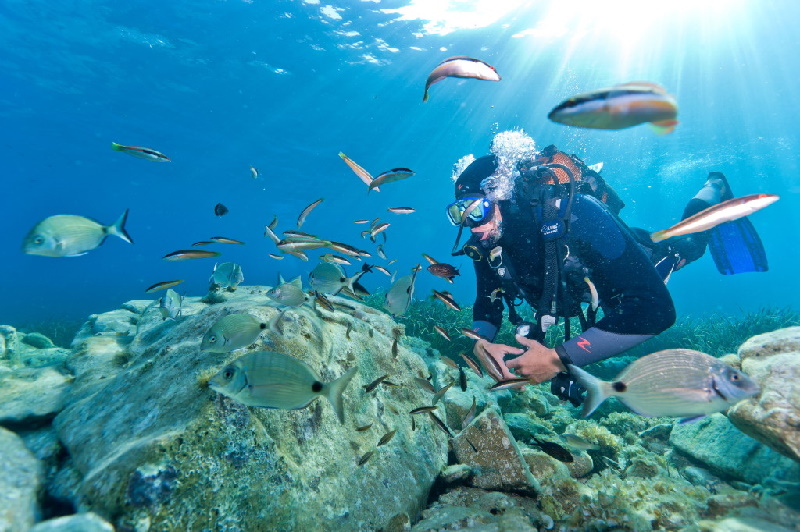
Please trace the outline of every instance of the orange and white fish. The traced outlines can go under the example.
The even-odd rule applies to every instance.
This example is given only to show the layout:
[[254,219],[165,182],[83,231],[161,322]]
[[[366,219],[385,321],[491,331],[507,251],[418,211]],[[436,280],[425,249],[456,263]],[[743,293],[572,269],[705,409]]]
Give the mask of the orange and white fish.
[[654,83],[638,81],[621,84],[573,96],[559,104],[548,114],[548,118],[555,122],[576,127],[614,130],[627,128],[649,122],[658,133],[665,134],[673,131],[677,125],[678,106],[675,100],[663,87]]
[[499,81],[502,79],[494,67],[481,60],[465,56],[455,56],[446,59],[439,64],[429,75],[426,82],[423,98],[423,102],[429,101],[428,91],[430,86],[448,77],[467,78],[494,81]]
[[[340,157],[365,184],[369,186],[373,180],[373,176],[367,171],[362,167],[343,153],[344,152],[338,152]],[[381,192],[378,187],[374,187],[377,192]],[[371,188],[368,190],[372,190],[373,188]]]
[[152,161],[163,162],[170,162],[169,158],[163,154],[155,150],[149,148],[133,146],[127,146],[112,142],[112,149],[116,151],[120,151],[136,157]]
[[754,194],[728,200],[712,206],[694,215],[687,218],[667,229],[651,233],[652,242],[656,242],[677,236],[705,231],[723,223],[735,220],[751,214],[777,201],[779,196],[772,194]]

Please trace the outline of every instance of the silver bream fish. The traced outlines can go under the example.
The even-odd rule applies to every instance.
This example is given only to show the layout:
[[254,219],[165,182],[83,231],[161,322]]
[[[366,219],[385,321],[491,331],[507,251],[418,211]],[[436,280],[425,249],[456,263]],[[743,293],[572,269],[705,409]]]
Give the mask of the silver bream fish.
[[109,235],[117,236],[129,243],[133,243],[132,239],[125,229],[125,224],[129,213],[127,209],[114,224],[104,225],[90,218],[74,215],[57,215],[48,217],[34,226],[25,237],[23,242],[22,251],[27,254],[55,257],[73,257],[82,255],[100,246]]
[[219,319],[212,326],[203,338],[201,344],[201,351],[225,353],[248,346],[254,343],[263,330],[267,328],[267,324],[248,314],[239,313],[237,314],[230,314]]
[[241,266],[232,262],[226,262],[219,264],[215,264],[212,274],[209,280],[211,288],[222,288],[235,289],[244,279]]
[[222,369],[209,382],[210,388],[248,406],[281,409],[301,409],[305,407],[318,396],[324,396],[329,400],[340,422],[344,424],[344,415],[342,394],[358,369],[352,368],[339,378],[329,383],[321,382],[307,365],[301,361],[285,354],[267,351],[259,351],[244,355]]
[[569,370],[587,390],[587,397],[584,404],[583,415],[588,416],[608,397],[615,396],[636,413],[647,417],[664,416],[695,418],[724,410],[736,403],[759,393],[760,389],[747,375],[709,355],[689,349],[668,349],[645,356],[632,363],[612,382],[602,381],[576,366],[569,365]]

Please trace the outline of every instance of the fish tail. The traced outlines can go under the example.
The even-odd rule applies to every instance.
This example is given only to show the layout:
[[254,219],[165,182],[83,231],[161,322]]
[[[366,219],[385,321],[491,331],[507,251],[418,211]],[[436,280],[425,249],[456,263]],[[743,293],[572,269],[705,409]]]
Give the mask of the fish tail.
[[117,143],[113,142],[112,141],[111,146],[112,150],[118,151],[122,151],[123,150],[123,146]]
[[428,91],[428,87],[426,87],[424,93],[423,98],[423,102],[427,102],[429,98]]
[[133,244],[133,240],[125,228],[125,224],[129,213],[129,209],[126,209],[125,211],[113,225],[107,227],[107,233],[118,237],[124,240],[129,243]]
[[677,125],[678,125],[678,121],[674,119],[659,121],[650,123],[651,128],[659,135],[665,135],[673,132]]
[[662,230],[654,232],[650,236],[651,240],[655,243],[665,239],[669,237],[666,236],[666,230]]
[[339,378],[326,385],[322,393],[327,397],[335,411],[340,423],[344,424],[343,396],[343,392],[351,380],[355,375],[358,369],[354,367],[349,370]]
[[583,370],[573,365],[568,365],[569,371],[587,391],[582,413],[584,417],[588,417],[606,399],[611,395],[609,388],[609,383],[603,381]]

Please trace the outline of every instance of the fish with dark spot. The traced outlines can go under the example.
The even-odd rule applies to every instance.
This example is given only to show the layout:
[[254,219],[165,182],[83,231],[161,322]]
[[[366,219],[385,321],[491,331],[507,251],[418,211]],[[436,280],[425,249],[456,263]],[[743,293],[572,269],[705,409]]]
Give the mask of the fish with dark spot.
[[550,456],[562,462],[569,463],[574,461],[573,455],[565,448],[557,443],[540,440],[534,436],[534,440],[533,444],[539,447],[544,452]]
[[413,415],[423,413],[431,412],[437,409],[439,407],[432,405],[428,406],[424,406],[416,408],[410,411],[409,413]]
[[385,434],[381,438],[377,444],[377,446],[381,446],[387,444],[394,436],[396,432],[396,430],[391,430],[393,431],[390,431]]
[[368,384],[363,386],[365,393],[369,393],[375,389],[379,385],[380,385],[382,381],[383,381],[390,376],[386,374],[380,377],[379,377],[373,381]]

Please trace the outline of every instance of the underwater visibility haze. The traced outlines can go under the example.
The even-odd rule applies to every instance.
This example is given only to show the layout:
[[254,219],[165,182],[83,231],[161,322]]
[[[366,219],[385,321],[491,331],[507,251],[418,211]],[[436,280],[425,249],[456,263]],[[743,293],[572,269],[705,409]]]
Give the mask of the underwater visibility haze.
[[[747,393],[731,399],[720,382],[685,385],[716,390],[713,407],[632,410],[713,414],[691,424],[639,417],[616,401],[605,401],[589,422],[545,386],[488,390],[493,372],[480,378],[458,354],[473,347],[458,330],[471,327],[476,282],[471,259],[450,254],[457,231],[445,210],[454,200],[454,165],[466,155],[485,156],[496,139],[516,139],[537,151],[551,144],[593,166],[625,204],[618,216],[628,225],[666,234],[713,171],[722,173],[740,208],[760,236],[769,269],[723,276],[708,253],[671,276],[667,285],[679,319],[674,328],[627,354],[640,356],[664,349],[693,349],[717,357],[735,352],[750,336],[800,324],[800,187],[797,68],[800,4],[779,0],[540,0],[371,0],[83,1],[6,0],[0,3],[0,144],[4,190],[1,324],[49,335],[64,349],[86,319],[70,354],[109,353],[107,389],[91,380],[82,363],[68,363],[58,407],[40,416],[0,419],[0,425],[26,436],[52,423],[84,485],[65,496],[63,454],[47,457],[25,442],[48,466],[35,520],[91,510],[123,530],[154,530],[173,519],[188,530],[258,530],[242,503],[213,499],[212,493],[232,493],[230,479],[263,476],[257,486],[286,507],[285,515],[271,506],[275,529],[307,529],[323,514],[327,529],[431,530],[457,523],[453,507],[464,506],[476,525],[506,520],[508,529],[725,529],[726,518],[796,530],[800,508],[800,444],[795,437],[754,435],[745,416],[714,413],[781,386],[745,364],[765,345],[791,346],[800,333],[746,345],[719,373],[748,379]],[[91,424],[129,426],[142,460],[116,458],[114,445],[82,430]],[[702,428],[714,426],[714,442],[747,438],[723,465],[702,453]],[[347,490],[336,469],[344,476],[376,472],[359,488],[381,508],[338,498]],[[231,363],[255,342],[261,352],[295,355],[290,362]],[[515,455],[495,478],[487,471],[499,465],[472,456],[502,448],[511,438]],[[138,396],[120,380],[151,371],[155,358],[154,392]],[[637,112],[660,112],[625,124],[612,106],[630,97]],[[286,384],[279,398],[246,388],[257,378]],[[115,416],[90,401],[112,392],[121,399]],[[186,435],[206,414],[213,407],[210,437]],[[625,359],[594,371],[610,383],[632,359]],[[325,253],[348,257],[351,263],[315,270]],[[245,404],[285,409],[265,411],[236,403],[242,389],[256,397]],[[604,385],[602,399],[625,392],[617,381]],[[163,441],[163,461],[154,459],[146,442]],[[332,294],[366,295],[366,306]],[[248,416],[283,415],[259,426]],[[326,440],[338,456],[325,465]],[[95,458],[75,450],[98,444]],[[393,502],[386,492],[411,486]],[[166,375],[185,364],[183,380]],[[753,515],[735,513],[753,500]],[[673,448],[680,457],[670,462],[661,456]],[[134,338],[124,346],[113,334]]]

